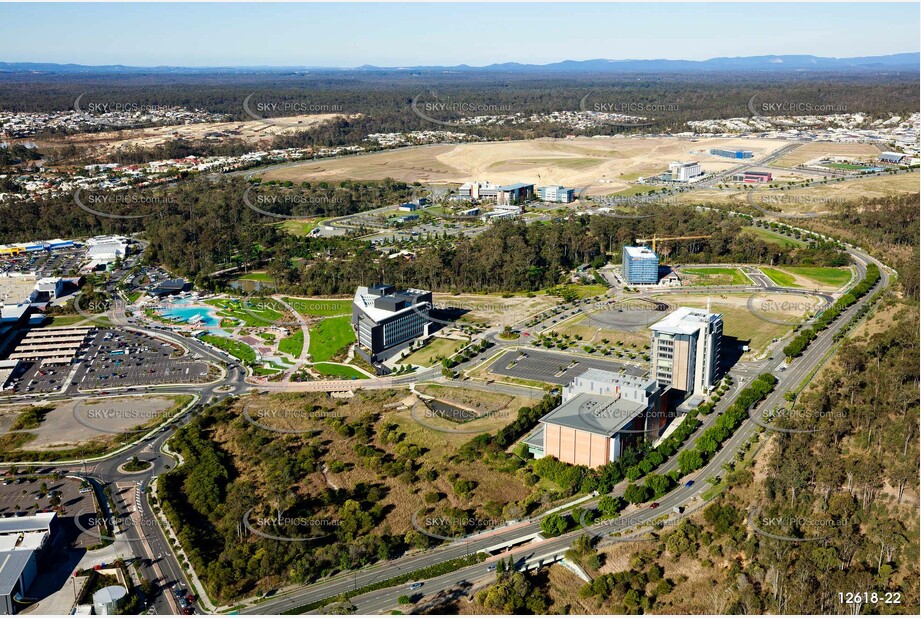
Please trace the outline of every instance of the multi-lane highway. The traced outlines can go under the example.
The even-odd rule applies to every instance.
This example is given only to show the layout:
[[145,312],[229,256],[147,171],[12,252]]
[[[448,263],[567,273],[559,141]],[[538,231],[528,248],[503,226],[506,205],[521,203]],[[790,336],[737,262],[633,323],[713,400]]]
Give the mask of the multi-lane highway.
[[[405,387],[415,382],[441,378],[438,370],[427,370],[406,376],[357,381],[337,380],[282,384],[270,383],[256,387],[246,382],[245,372],[235,361],[202,342],[165,331],[126,324],[115,315],[114,323],[178,343],[189,352],[221,366],[221,376],[210,384],[149,386],[140,390],[140,395],[166,392],[194,394],[197,400],[164,430],[155,431],[120,449],[117,453],[92,461],[59,463],[53,468],[74,470],[74,464],[83,465],[87,477],[117,486],[115,511],[131,514],[135,522],[115,538],[127,547],[126,552],[150,560],[141,563],[142,575],[161,584],[188,583],[145,499],[138,500],[137,493],[159,475],[178,463],[161,448],[178,427],[191,419],[192,409],[251,391],[302,390],[336,391],[363,388]],[[525,538],[530,542],[514,549],[513,555],[524,564],[539,558],[561,555],[584,529],[551,539],[530,541],[539,530],[539,518],[376,565],[360,571],[344,573],[302,587],[291,589],[242,611],[246,613],[276,613],[332,597],[429,566],[482,551],[517,545]],[[783,393],[798,387],[826,358],[834,343],[834,335],[867,302],[869,294],[842,314],[831,327],[821,332],[805,352],[785,371],[780,371],[783,357],[736,366],[728,373],[735,378],[736,388],[725,396],[689,442],[713,423],[720,412],[730,405],[744,384],[760,372],[771,372],[778,377],[778,385],[758,409],[767,411],[783,403]],[[610,534],[641,529],[642,524],[670,514],[675,506],[695,508],[702,502],[701,495],[709,486],[702,480],[720,475],[722,468],[759,428],[753,421],[746,421],[695,477],[699,481],[687,488],[683,484],[660,500],[657,509],[630,507],[616,520],[589,526],[588,531],[610,541]],[[476,564],[427,581],[418,592],[429,598],[438,592],[467,590],[471,583],[488,575],[487,564]],[[401,588],[364,594],[352,600],[361,612],[374,612],[394,608]],[[491,337],[496,346],[460,368],[470,367],[503,350],[528,344],[528,335],[512,341]],[[751,288],[712,288],[711,292],[767,291],[790,292],[755,274]],[[450,381],[468,388],[487,390],[515,389],[515,394],[535,395],[534,389],[508,385]],[[125,473],[118,467],[133,456],[152,462],[152,468],[138,474]],[[167,592],[153,600],[156,613],[176,613],[179,609],[173,596]],[[865,273],[870,257],[851,248],[859,280]],[[42,397],[50,400],[88,396],[69,386],[63,393]],[[664,463],[659,472],[666,472],[677,466],[675,457]],[[889,275],[880,264],[882,287],[889,285]],[[596,505],[596,498],[582,506]],[[828,303],[832,297],[819,294]],[[623,482],[614,492],[623,491]],[[540,324],[530,330],[539,331]]]
[[[347,593],[352,590],[502,544],[512,546],[540,531],[538,519],[503,530],[477,536],[353,573],[344,573],[299,589],[287,591],[284,595],[246,609],[243,613],[276,613]],[[688,488],[684,478],[677,488],[659,500],[657,508],[629,507],[615,520],[604,522],[554,538],[527,544],[512,551],[516,559],[523,563],[539,557],[561,555],[579,535],[588,532],[609,540],[612,533],[621,533],[641,528],[642,524],[672,514],[674,507],[695,508],[703,502],[701,496],[710,486],[704,479],[721,476],[725,464],[732,461],[740,449],[759,428],[753,420],[746,420],[742,425],[703,468],[692,475],[696,482]],[[798,388],[826,359],[834,344],[834,336],[870,299],[872,291],[843,313],[831,326],[820,333],[803,355],[795,360],[786,371],[779,370],[786,360],[778,354],[777,359],[760,362],[758,373],[772,373],[779,379],[775,388],[757,408],[761,412],[784,405],[784,393]],[[467,589],[473,581],[488,576],[487,563],[459,569],[448,574],[428,580],[419,591],[427,597],[453,589]],[[355,597],[352,601],[359,613],[370,613],[395,608],[404,585]],[[731,369],[729,375],[734,377],[737,387],[723,398],[688,443],[712,424],[721,412],[731,405],[746,379],[746,375]],[[872,261],[880,267],[881,277],[875,289],[889,286],[889,275],[880,263],[852,248],[849,252],[858,270],[858,280],[864,276],[867,263]],[[677,466],[677,457],[671,457],[659,471],[666,472]],[[613,493],[623,491],[623,482]],[[594,500],[581,506],[595,505]]]

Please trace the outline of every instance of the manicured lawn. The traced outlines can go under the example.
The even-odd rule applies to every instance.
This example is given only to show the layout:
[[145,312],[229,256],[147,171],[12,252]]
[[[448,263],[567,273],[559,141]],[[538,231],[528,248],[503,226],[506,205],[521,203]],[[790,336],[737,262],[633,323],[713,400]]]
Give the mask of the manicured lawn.
[[421,349],[416,351],[409,355],[406,359],[402,360],[400,364],[409,364],[425,366],[433,366],[439,362],[438,357],[446,358],[452,355],[464,345],[464,342],[437,337],[435,337]]
[[802,287],[795,283],[795,278],[788,273],[773,268],[761,267],[761,271],[767,276],[776,284],[783,287],[791,287],[795,288]]
[[277,322],[282,318],[284,309],[279,303],[268,298],[264,299],[248,299],[245,303],[235,299],[216,299],[205,301],[206,304],[219,308],[218,316],[241,321],[243,326],[252,327],[264,326]]
[[283,300],[295,309],[301,316],[316,316],[321,317],[347,315],[351,313],[351,305],[352,301],[347,299],[311,299],[305,298],[283,297]]
[[829,168],[845,170],[862,170],[869,167],[867,164],[839,163],[825,163],[824,165]]
[[348,345],[355,341],[355,336],[350,323],[350,316],[342,316],[344,317],[328,318],[320,321],[317,325],[310,329],[310,336],[309,351],[314,361],[327,361]]
[[295,358],[299,358],[302,352],[304,343],[304,337],[302,329],[298,329],[297,331],[281,340],[278,347],[279,352],[290,354]]
[[657,190],[657,188],[638,185],[634,185],[627,188],[612,195],[620,197],[630,197],[638,195],[643,195],[651,193]]
[[345,378],[350,379],[354,378],[361,379],[365,379],[368,377],[356,369],[349,366],[329,363],[317,363],[312,366],[317,372],[325,376]]
[[86,320],[86,316],[79,315],[70,315],[56,316],[52,318],[47,326],[69,326],[80,322]]
[[237,280],[266,282],[270,283],[274,281],[267,273],[263,272],[253,272],[237,278],[239,279]]
[[201,339],[227,352],[236,358],[244,362],[254,362],[256,358],[256,352],[246,344],[229,338],[212,335],[202,335]]
[[851,280],[852,274],[850,270],[846,268],[826,267],[786,267],[783,269],[794,274],[817,282],[826,285],[836,287],[840,287],[846,284]]
[[728,268],[714,267],[712,268],[684,268],[682,271],[689,274],[701,277],[701,279],[694,284],[696,285],[745,285],[750,284],[749,280],[738,268]]

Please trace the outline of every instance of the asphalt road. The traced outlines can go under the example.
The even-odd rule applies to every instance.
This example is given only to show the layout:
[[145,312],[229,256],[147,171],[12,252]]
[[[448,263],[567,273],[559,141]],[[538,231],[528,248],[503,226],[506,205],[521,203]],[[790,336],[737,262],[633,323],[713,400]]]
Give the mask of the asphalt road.
[[[242,613],[274,613],[338,595],[392,577],[500,545],[511,546],[539,531],[539,520],[520,522],[515,526],[375,565],[361,571],[344,573],[295,589],[246,609]],[[183,392],[199,396],[197,404],[202,406],[254,390],[329,390],[402,386],[440,376],[439,370],[429,370],[405,376],[356,382],[344,381],[312,382],[288,385],[267,385],[255,387],[245,382],[245,374],[233,359],[199,341],[156,329],[145,329],[133,325],[127,327],[175,342],[193,353],[226,368],[220,379],[208,385],[164,385],[135,389],[142,393]],[[190,413],[186,413],[166,431],[154,432],[109,456],[93,462],[64,462],[52,466],[39,462],[44,468],[74,470],[80,466],[91,479],[120,485],[140,483],[145,488],[154,477],[177,465],[173,458],[163,453],[162,447],[178,426],[190,420]],[[784,372],[778,370],[783,361],[781,354],[774,360],[731,369],[737,387],[720,402],[715,412],[704,419],[700,432],[714,422],[720,410],[729,406],[745,382],[763,371],[774,373],[780,379],[775,389],[758,408],[763,411],[782,404],[784,392],[798,386],[820,364],[834,344],[834,334],[868,301],[870,293],[848,310],[814,340],[805,353]],[[699,480],[691,487],[681,486],[660,499],[657,509],[630,508],[621,514],[621,521],[605,522],[589,527],[588,532],[601,535],[628,530],[669,513],[674,506],[696,507],[708,485],[702,480],[721,473],[722,468],[759,427],[750,419],[742,425],[703,469],[693,476]],[[152,518],[146,500],[135,501],[133,492],[117,497],[119,510],[133,510],[124,501],[130,497],[139,516],[138,525],[143,532],[139,540],[126,539],[132,554],[150,559],[154,564],[142,566],[144,575],[167,585],[177,582],[187,583],[166,539]],[[470,583],[487,576],[486,565],[478,564],[427,581],[418,593],[429,599],[434,595],[468,590]],[[584,529],[559,537],[529,544],[512,552],[518,560],[562,553]],[[393,589],[369,593],[353,600],[360,612],[375,612],[393,608],[405,585]],[[119,466],[134,455],[152,462],[152,468],[140,474],[126,474],[118,470]],[[534,396],[534,388],[451,381],[456,385],[483,390],[520,390]],[[171,593],[167,592],[153,600],[156,613],[177,613]],[[523,340],[508,342],[494,338],[497,346],[467,364],[476,364],[508,347],[523,345]],[[61,393],[42,396],[43,401],[83,396],[74,386]],[[859,275],[863,276],[868,257],[851,249]],[[762,279],[752,290],[790,291],[770,286]],[[889,276],[882,266],[880,286],[888,286]],[[668,471],[677,464],[674,457],[663,465],[662,471]],[[740,288],[726,288],[726,292],[738,292]],[[114,396],[120,389],[110,389]]]
[[[245,609],[241,613],[277,613],[345,593],[356,588],[476,552],[503,543],[511,545],[539,530],[539,519],[507,530],[482,535],[465,542],[457,542],[351,573],[344,573],[303,587]],[[703,502],[701,496],[710,486],[704,479],[721,476],[724,464],[729,463],[758,428],[754,420],[746,420],[703,468],[692,475],[696,482],[690,488],[684,485],[687,479],[683,479],[677,488],[658,500],[658,508],[630,507],[616,519],[513,550],[512,554],[518,559],[564,552],[578,536],[587,532],[611,539],[609,534],[625,532],[670,513],[674,507],[696,508]],[[866,303],[872,295],[872,291],[846,311],[814,340],[805,353],[794,361],[786,371],[779,371],[785,359],[778,354],[776,360],[759,363],[758,373],[769,372],[779,378],[775,388],[756,409],[762,414],[784,403],[783,394],[799,386],[809,375],[819,367],[834,344],[834,336]],[[465,588],[470,582],[490,575],[483,564],[454,571],[447,575],[427,580],[419,591],[427,598],[458,587]],[[405,585],[364,595],[351,599],[358,613],[380,612],[397,607],[396,597],[404,593]],[[745,376],[730,370],[737,387],[723,398],[689,442],[713,423],[721,411],[732,403],[752,374]],[[874,291],[889,285],[889,276],[879,263],[865,255],[850,250],[860,276],[865,273],[867,261],[872,260],[880,266],[881,278]],[[677,457],[671,457],[660,470],[665,473],[677,465]],[[621,483],[614,493],[622,492],[625,483]],[[593,506],[598,500],[592,500],[582,506]]]

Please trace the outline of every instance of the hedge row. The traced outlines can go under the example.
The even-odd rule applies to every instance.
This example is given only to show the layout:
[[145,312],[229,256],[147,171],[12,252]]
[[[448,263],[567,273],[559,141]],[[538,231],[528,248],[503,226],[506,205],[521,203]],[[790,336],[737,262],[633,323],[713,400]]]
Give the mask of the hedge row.
[[800,356],[821,331],[825,329],[843,312],[873,288],[881,277],[878,267],[874,264],[869,264],[864,278],[846,294],[840,298],[817,318],[813,326],[802,330],[788,345],[783,348],[783,352],[786,356],[791,358]]

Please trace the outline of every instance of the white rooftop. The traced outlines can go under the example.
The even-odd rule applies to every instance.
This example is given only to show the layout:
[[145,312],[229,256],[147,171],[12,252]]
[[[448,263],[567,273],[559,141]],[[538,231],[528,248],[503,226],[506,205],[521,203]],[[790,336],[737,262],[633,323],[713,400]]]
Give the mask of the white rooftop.
[[722,318],[721,314],[709,312],[705,310],[689,307],[681,307],[650,327],[652,331],[674,334],[692,334],[698,332],[703,325],[707,324],[717,318]]
[[656,257],[655,253],[649,248],[644,246],[628,246],[624,248],[628,255],[628,256],[638,258],[651,258]]

